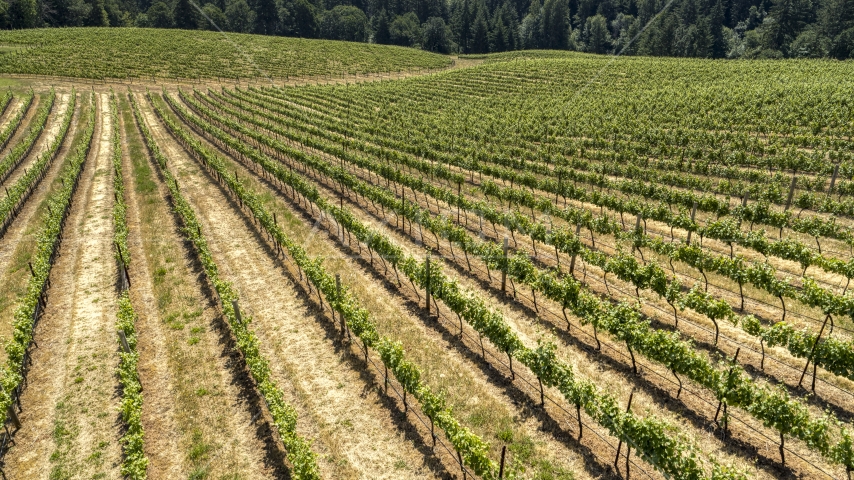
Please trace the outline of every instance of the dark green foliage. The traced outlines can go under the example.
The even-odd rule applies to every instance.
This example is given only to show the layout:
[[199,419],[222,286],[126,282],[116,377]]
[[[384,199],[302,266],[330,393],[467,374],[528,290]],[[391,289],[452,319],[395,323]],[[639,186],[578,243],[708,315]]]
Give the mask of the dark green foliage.
[[389,27],[390,43],[395,45],[406,46],[417,46],[421,43],[422,33],[420,23],[414,12],[410,12],[406,14],[398,16],[391,23]]
[[228,30],[241,33],[246,33],[250,32],[255,21],[255,13],[250,8],[245,0],[237,0],[230,3],[225,12],[225,16],[228,20]]
[[228,18],[220,8],[213,3],[209,3],[202,8],[203,12],[202,19],[200,23],[201,28],[209,30],[216,30],[220,29],[224,30],[228,29],[228,25],[229,23]]
[[450,53],[453,49],[453,45],[450,39],[450,30],[441,17],[432,17],[424,24],[422,29],[423,33],[422,48],[437,53]]
[[339,5],[324,14],[322,20],[320,29],[322,37],[327,39],[366,42],[369,37],[369,24],[367,16],[358,7]]
[[375,21],[373,42],[379,44],[391,44],[391,36],[389,23],[390,23],[388,15],[384,8],[374,19]]
[[156,28],[171,28],[174,22],[174,18],[170,9],[164,2],[158,1],[149,8],[147,15],[148,26]]
[[173,11],[174,25],[176,28],[188,30],[198,29],[198,11],[190,4],[190,0],[177,0]]

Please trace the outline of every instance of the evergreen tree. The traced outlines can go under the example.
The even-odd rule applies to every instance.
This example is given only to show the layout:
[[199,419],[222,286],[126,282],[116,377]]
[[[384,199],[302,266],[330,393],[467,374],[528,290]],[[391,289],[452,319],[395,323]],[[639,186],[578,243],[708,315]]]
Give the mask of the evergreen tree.
[[255,22],[253,32],[257,34],[270,35],[274,35],[278,33],[278,28],[279,18],[277,8],[274,0],[255,0],[252,6],[255,14]]
[[423,34],[422,47],[427,50],[439,53],[450,53],[453,47],[450,40],[450,30],[441,17],[431,17],[422,27]]
[[542,44],[542,30],[541,26],[542,20],[542,9],[539,0],[532,0],[528,13],[523,20],[520,27],[520,33],[519,35],[522,48],[531,49],[541,48]]
[[92,27],[106,27],[110,26],[109,17],[104,7],[103,0],[94,0],[87,18],[85,24]]
[[385,9],[383,9],[376,18],[374,38],[374,43],[381,44],[390,44],[391,40],[389,28],[389,18]]
[[589,52],[602,54],[607,52],[610,48],[610,35],[608,31],[606,19],[603,15],[598,14],[587,18],[584,28],[585,50]]
[[36,0],[11,0],[8,6],[7,14],[9,26],[14,29],[33,28],[37,26],[40,19]]
[[213,3],[208,3],[202,8],[204,15],[201,24],[202,28],[207,30],[228,29],[228,19],[221,9]]
[[845,30],[854,26],[854,0],[824,0],[817,14],[817,28],[820,33],[828,38],[835,38]]
[[709,18],[709,22],[711,38],[710,56],[713,58],[725,58],[727,46],[724,36],[724,30],[723,30],[725,18],[724,12],[725,8],[721,0],[717,0]]
[[569,29],[568,17],[569,19],[568,5],[566,0],[546,0],[543,7],[542,24],[544,47],[554,49],[566,49],[568,45]]
[[234,0],[229,5],[225,11],[225,15],[228,19],[228,28],[230,31],[242,33],[249,33],[254,25],[254,13],[245,0]]
[[162,1],[157,1],[147,10],[147,18],[150,25],[155,28],[172,28],[174,23],[172,12],[166,4]]
[[198,28],[198,21],[195,8],[191,5],[189,0],[178,0],[173,11],[173,19],[175,27],[181,29],[192,30]]
[[806,26],[811,20],[812,5],[810,0],[775,0],[763,25],[765,36],[765,44],[767,48],[780,51],[785,54],[789,45]]
[[466,53],[470,51],[469,45],[472,34],[472,18],[471,5],[469,0],[458,0],[452,5],[452,9],[450,25],[453,40],[457,43],[461,52]]
[[470,53],[489,53],[489,27],[487,21],[485,5],[479,5],[472,28],[472,35],[470,45]]
[[292,14],[293,27],[292,31],[294,35],[305,38],[316,38],[318,31],[318,19],[315,11],[315,7],[306,0],[295,0],[293,4],[293,16]]

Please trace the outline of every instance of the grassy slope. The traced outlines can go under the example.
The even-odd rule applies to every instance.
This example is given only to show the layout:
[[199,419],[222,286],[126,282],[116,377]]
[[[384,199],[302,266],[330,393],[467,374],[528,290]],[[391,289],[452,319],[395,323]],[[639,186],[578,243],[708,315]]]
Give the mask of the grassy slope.
[[410,48],[358,43],[200,31],[123,28],[72,28],[68,29],[38,29],[0,32],[0,73],[40,74],[90,78],[120,78],[150,76],[171,78],[228,77],[270,77],[283,78],[289,76],[356,74],[443,67],[451,63],[448,57]]

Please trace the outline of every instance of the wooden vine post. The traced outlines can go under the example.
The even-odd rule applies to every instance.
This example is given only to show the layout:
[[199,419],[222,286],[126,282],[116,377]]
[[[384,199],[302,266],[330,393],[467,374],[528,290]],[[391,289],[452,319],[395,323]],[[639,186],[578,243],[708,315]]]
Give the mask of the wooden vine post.
[[832,193],[837,179],[839,168],[839,164],[836,164],[833,171],[829,186],[828,193]]
[[[576,253],[573,253],[570,264],[569,270],[570,274],[573,274],[577,255]],[[576,226],[575,235],[575,239],[580,242],[579,237],[580,232],[581,228],[581,224],[577,222]]]
[[123,351],[128,354],[132,353],[131,352],[125,333],[123,330],[118,330],[118,335],[120,339]]
[[506,284],[507,272],[508,264],[507,266],[508,252],[508,238],[505,236],[503,240],[503,262],[504,267],[502,270],[502,276],[501,289],[503,294],[506,294]]
[[[697,202],[693,202],[693,203],[690,220],[692,225],[695,223],[695,218],[697,207]],[[687,236],[687,239],[686,244],[690,245],[692,235],[693,231],[689,229]]]
[[[340,274],[335,274],[336,292],[338,302],[340,303],[342,294]],[[339,316],[342,338],[346,331],[346,326],[345,319],[343,315],[339,313]]]
[[[815,353],[819,342],[821,337],[830,317],[829,313],[826,317],[818,335],[815,340],[812,347],[801,376],[799,380],[798,387],[801,387],[804,378],[808,368],[811,360],[815,363],[814,358]],[[815,376],[814,374],[812,384],[812,391],[815,392],[815,385],[816,383]]]
[[242,324],[243,322],[241,312],[240,312],[237,300],[232,300],[231,302],[234,310],[235,316],[238,322]]
[[793,175],[792,179],[787,199],[784,211],[786,211],[790,208],[793,197],[796,184],[797,181],[797,177]]
[[[618,465],[623,439],[619,438],[618,445],[614,465],[615,468],[619,468]],[[627,445],[626,462],[626,478],[629,478],[630,452],[631,447]],[[630,393],[627,405],[626,412],[627,413],[630,411],[634,393],[634,387]]]
[[431,258],[429,252],[426,257],[425,266],[425,294],[426,310],[429,317],[430,313],[430,302],[431,290],[430,279],[431,273],[430,264]]

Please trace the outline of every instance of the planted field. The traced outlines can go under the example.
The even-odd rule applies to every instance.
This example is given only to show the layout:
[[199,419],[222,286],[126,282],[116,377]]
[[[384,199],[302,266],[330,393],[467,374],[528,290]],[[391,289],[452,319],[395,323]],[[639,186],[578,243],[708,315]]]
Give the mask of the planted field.
[[482,64],[398,80],[333,86],[207,88],[37,89],[0,96],[3,184],[10,191],[0,208],[8,220],[0,241],[0,331],[7,340],[0,397],[8,418],[0,450],[8,478],[653,478],[711,479],[847,478],[854,468],[854,296],[848,291],[854,272],[854,163],[851,65],[843,63],[716,62],[535,54],[490,57]]
[[7,47],[0,52],[0,73],[73,77],[89,79],[131,79],[153,81],[160,79],[223,79],[234,80],[254,78],[281,81],[289,77],[326,76],[335,77],[443,68],[452,63],[448,57],[427,52],[399,47],[319,40],[212,32],[131,28],[84,28],[62,29],[50,28],[0,32],[0,46]]

